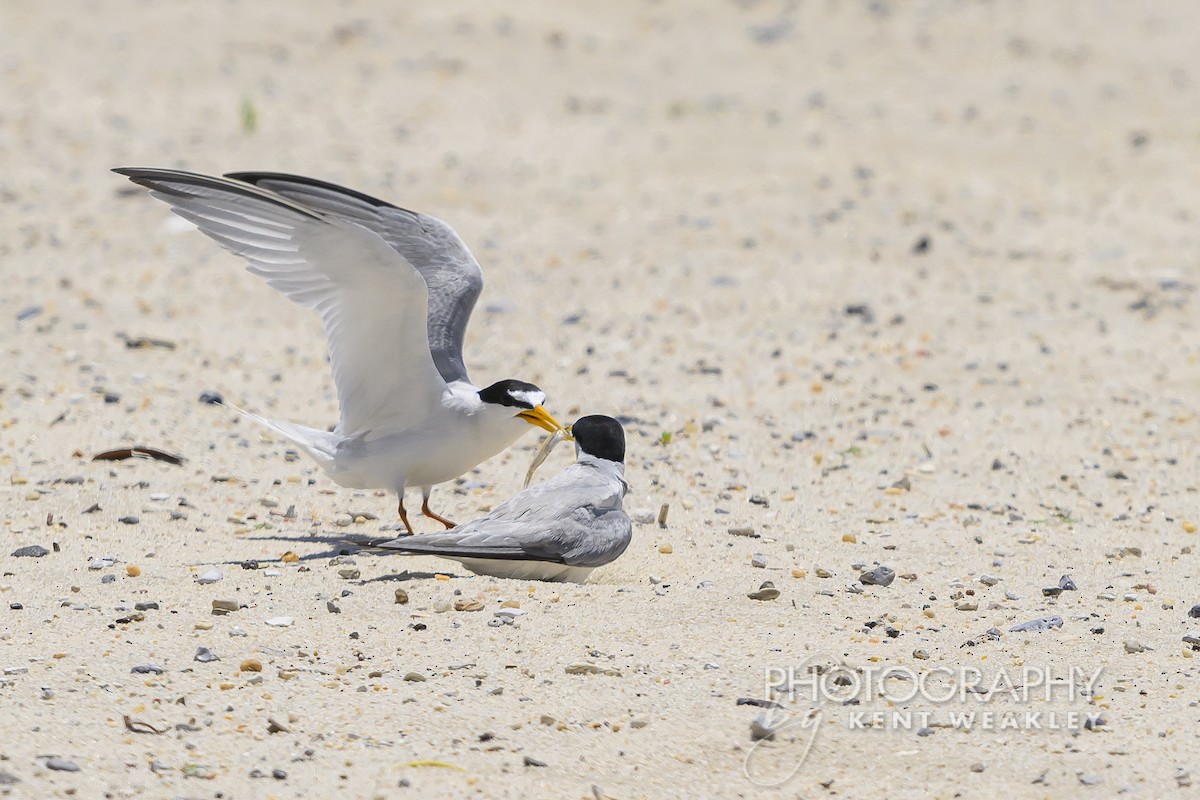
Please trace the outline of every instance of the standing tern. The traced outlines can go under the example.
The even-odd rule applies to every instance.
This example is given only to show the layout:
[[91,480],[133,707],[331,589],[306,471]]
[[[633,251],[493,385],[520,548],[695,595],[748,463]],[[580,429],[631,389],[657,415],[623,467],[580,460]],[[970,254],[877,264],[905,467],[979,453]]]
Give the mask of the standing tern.
[[463,524],[451,531],[398,538],[378,545],[415,555],[433,555],[457,561],[476,574],[522,579],[583,583],[593,569],[617,559],[631,542],[632,522],[621,506],[628,487],[624,479],[625,440],[621,424],[611,417],[594,415],[581,418],[570,427],[576,446],[576,462],[549,480],[523,490],[478,520]]
[[430,510],[428,501],[433,485],[454,479],[513,443],[532,425],[554,433],[565,429],[543,406],[546,394],[532,383],[508,379],[481,389],[470,382],[462,355],[466,326],[483,284],[481,267],[461,240],[446,223],[336,185],[300,176],[261,172],[232,173],[224,178],[157,168],[115,168],[226,249],[248,261],[248,270],[300,305],[316,310],[323,320],[341,415],[333,432],[247,414],[304,450],[336,483],[349,488],[393,490],[399,495],[398,513],[408,533],[413,533],[404,505],[405,486],[422,487],[422,513],[450,528],[455,524]]

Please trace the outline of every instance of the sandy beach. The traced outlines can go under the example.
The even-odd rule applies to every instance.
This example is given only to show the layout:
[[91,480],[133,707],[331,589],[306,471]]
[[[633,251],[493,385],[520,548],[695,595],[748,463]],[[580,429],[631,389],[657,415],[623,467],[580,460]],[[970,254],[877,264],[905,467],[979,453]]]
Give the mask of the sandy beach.
[[[605,3],[35,2],[0,5],[0,665],[0,795],[18,798],[696,798],[1191,797],[1200,785],[1200,352],[1195,286],[1200,282],[1200,68],[1196,60],[1200,9],[1190,3],[613,2]],[[583,586],[478,577],[452,562],[360,548],[396,522],[393,494],[340,488],[283,440],[200,396],[208,391],[262,415],[325,428],[339,414],[319,318],[286,300],[111,167],[289,171],[335,182],[446,220],[479,257],[487,282],[468,333],[467,360],[477,384],[517,376],[542,385],[557,418],[612,414],[626,424],[633,544]],[[536,431],[435,494],[441,514],[473,520],[519,490],[541,433]],[[183,460],[92,460],[98,452],[154,447]],[[538,472],[542,480],[572,462],[561,446]]]

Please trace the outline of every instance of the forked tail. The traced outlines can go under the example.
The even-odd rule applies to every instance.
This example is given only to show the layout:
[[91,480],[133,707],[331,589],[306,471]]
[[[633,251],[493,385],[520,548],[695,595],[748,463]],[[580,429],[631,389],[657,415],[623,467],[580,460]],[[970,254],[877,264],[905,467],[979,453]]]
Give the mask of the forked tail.
[[265,418],[225,401],[223,405],[279,434],[299,447],[324,469],[328,469],[334,462],[338,438],[335,434],[292,423]]

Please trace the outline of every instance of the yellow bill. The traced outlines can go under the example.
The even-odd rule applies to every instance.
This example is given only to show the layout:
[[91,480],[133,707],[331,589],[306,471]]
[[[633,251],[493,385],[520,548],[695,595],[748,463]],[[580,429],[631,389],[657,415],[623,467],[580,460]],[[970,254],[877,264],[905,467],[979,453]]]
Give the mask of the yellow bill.
[[517,416],[523,419],[530,424],[543,429],[553,434],[565,430],[563,425],[556,420],[544,407],[539,405],[534,408],[529,410],[521,411]]

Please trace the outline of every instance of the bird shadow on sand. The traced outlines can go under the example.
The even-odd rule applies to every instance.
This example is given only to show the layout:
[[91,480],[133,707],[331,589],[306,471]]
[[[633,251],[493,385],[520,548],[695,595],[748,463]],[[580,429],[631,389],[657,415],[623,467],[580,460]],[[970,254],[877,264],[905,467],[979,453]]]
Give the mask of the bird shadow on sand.
[[[397,537],[390,535],[373,536],[354,534],[333,534],[329,535],[306,533],[299,533],[294,535],[262,535],[243,538],[248,541],[276,541],[327,545],[327,549],[297,557],[299,562],[319,561],[340,556],[366,556],[404,558],[405,554],[377,547],[378,543]],[[454,579],[462,576],[447,572],[433,572],[404,570],[382,576],[351,582],[360,585],[377,582],[397,582],[436,579],[439,574]],[[212,563],[233,566],[254,563],[254,569],[263,569],[272,564],[273,560],[231,558],[227,560]]]

